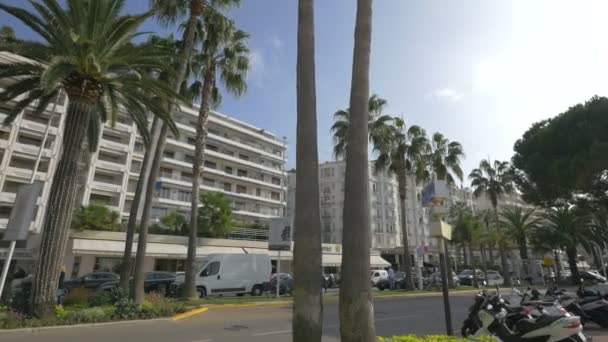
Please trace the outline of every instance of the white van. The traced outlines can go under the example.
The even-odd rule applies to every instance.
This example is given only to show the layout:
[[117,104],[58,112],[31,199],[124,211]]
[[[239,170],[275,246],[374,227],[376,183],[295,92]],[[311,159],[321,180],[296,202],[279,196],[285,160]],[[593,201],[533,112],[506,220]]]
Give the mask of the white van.
[[372,286],[376,286],[378,282],[379,281],[383,279],[388,279],[388,272],[385,270],[372,270],[371,273],[371,282]]
[[210,254],[204,260],[203,265],[198,272],[196,283],[197,290],[200,297],[230,294],[243,295],[241,294],[261,295],[263,290],[263,284],[269,281],[271,273],[271,261],[269,255],[261,254]]

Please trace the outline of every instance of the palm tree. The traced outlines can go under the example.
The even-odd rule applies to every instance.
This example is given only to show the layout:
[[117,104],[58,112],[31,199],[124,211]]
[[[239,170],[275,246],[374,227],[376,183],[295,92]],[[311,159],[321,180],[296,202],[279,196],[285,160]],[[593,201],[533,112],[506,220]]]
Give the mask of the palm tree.
[[546,227],[556,240],[561,248],[565,249],[572,277],[572,281],[575,285],[580,283],[580,276],[577,265],[577,245],[587,245],[590,233],[588,217],[579,215],[576,207],[563,206],[549,209],[543,216],[546,221]]
[[535,228],[530,234],[529,238],[529,242],[535,251],[543,253],[550,253],[553,255],[556,272],[556,278],[557,280],[561,279],[561,266],[559,254],[559,250],[562,246],[560,237],[554,233],[553,229],[547,222],[543,220]]
[[[330,130],[333,132],[334,146],[334,155],[336,159],[343,159],[346,155],[346,149],[348,141],[348,133],[350,125],[350,109],[342,109],[344,110],[339,110],[334,113],[334,119],[335,121]],[[373,144],[375,140],[381,138],[376,135],[382,133],[375,129],[374,127],[386,125],[388,121],[392,121],[392,117],[383,114],[387,101],[376,94],[373,94],[368,101],[368,106],[369,116],[368,115],[369,136],[370,140]]]
[[125,16],[121,15],[123,2],[116,0],[85,1],[69,0],[65,9],[55,0],[47,0],[42,4],[33,2],[34,12],[0,3],[0,8],[20,20],[43,38],[40,43],[34,43],[40,56],[39,61],[18,61],[0,66],[0,78],[14,81],[0,95],[0,102],[17,101],[4,124],[12,122],[21,111],[36,101],[34,113],[41,113],[60,90],[64,91],[69,99],[63,136],[63,150],[52,180],[33,288],[33,312],[40,317],[54,316],[54,304],[61,263],[64,256],[77,196],[77,181],[81,172],[89,171],[79,166],[81,147],[86,140],[91,151],[96,149],[100,125],[108,119],[114,124],[120,106],[133,118],[146,142],[148,140],[146,115],[149,111],[160,118],[176,132],[175,128],[166,110],[150,97],[155,97],[172,104],[175,94],[162,83],[149,76],[149,69],[166,70],[163,60],[168,52],[150,44],[134,45],[131,40],[138,34],[137,29],[152,13]]
[[[343,233],[343,258],[342,262],[343,284],[340,293],[340,322],[341,342],[362,341],[371,342],[375,340],[374,314],[369,280],[371,232],[369,228],[370,220],[369,200],[368,127],[369,110],[368,106],[372,19],[372,0],[357,0],[357,7],[350,101],[350,126],[348,132],[346,155],[345,196],[343,211],[344,228]],[[318,172],[314,169],[313,174]]]
[[[497,229],[500,230],[500,225],[498,211],[498,202],[501,197],[514,191],[513,179],[509,163],[495,160],[492,166],[490,160],[482,159],[478,168],[471,171],[469,178],[471,181],[471,185],[474,189],[473,195],[477,198],[484,194],[489,198],[494,211],[494,216]],[[501,260],[501,266],[506,286],[511,286],[511,277],[509,273],[506,252],[506,246],[499,245],[499,252]]]
[[429,152],[422,161],[426,164],[417,169],[419,173],[418,178],[424,180],[429,181],[433,173],[437,180],[445,180],[448,185],[454,185],[456,178],[462,182],[463,178],[463,172],[460,166],[461,158],[465,157],[462,145],[459,142],[451,141],[443,136],[444,135],[436,131],[431,138]]
[[[152,6],[156,10],[158,21],[168,26],[173,25],[185,17],[187,17],[183,39],[183,44],[179,50],[177,62],[177,72],[175,77],[170,78],[169,83],[171,88],[176,92],[180,91],[186,78],[187,71],[190,64],[197,31],[197,24],[200,17],[205,15],[205,11],[215,11],[232,7],[240,4],[240,0],[180,0],[174,1],[152,0]],[[140,227],[135,264],[133,300],[138,304],[144,303],[144,262],[146,253],[147,237],[152,201],[164,148],[167,131],[167,125],[154,126],[152,142],[145,152],[149,155],[147,160],[145,156],[140,178],[147,177],[147,179],[137,181],[142,183],[142,192],[138,194],[140,198],[134,198],[132,205],[138,207],[143,195],[143,203],[140,222]],[[125,249],[124,260],[130,263],[130,256]],[[168,104],[167,108],[170,113],[174,110],[174,106]],[[125,274],[129,269],[126,264],[123,269]],[[125,245],[130,248],[129,240]]]
[[320,342],[322,337],[322,308],[321,285],[319,278],[319,273],[321,269],[321,225],[319,200],[318,158],[315,68],[314,18],[313,0],[299,0],[298,7],[297,62],[297,102],[296,183],[299,184],[296,189],[294,247],[294,267],[295,285],[293,315],[293,341],[309,341]]
[[500,214],[503,220],[501,222],[502,226],[506,228],[506,233],[512,236],[517,243],[519,248],[520,258],[523,260],[528,260],[528,246],[527,242],[529,234],[540,222],[540,218],[535,216],[535,209],[531,208],[513,207],[509,207],[502,210]]
[[461,246],[465,267],[470,265],[469,261],[472,260],[472,254],[471,250],[473,235],[473,227],[472,222],[474,217],[471,208],[464,202],[459,201],[451,205],[448,212],[448,220],[453,227],[452,240],[455,244]]
[[[207,123],[211,104],[217,105],[221,100],[220,92],[217,82],[218,73],[223,88],[237,96],[243,95],[247,88],[246,77],[250,66],[249,55],[249,49],[247,45],[248,34],[236,28],[234,22],[215,12],[210,12],[205,16],[204,27],[205,33],[201,53],[194,57],[196,64],[200,65],[198,72],[203,80],[195,82],[191,88],[197,92],[201,100],[196,129],[195,151],[192,169],[193,178],[192,182],[191,213],[197,212],[199,195],[199,186],[202,173],[201,167],[204,159],[204,150],[207,133]],[[196,263],[197,229],[190,229],[186,268],[185,285],[183,293],[185,298],[192,298],[197,296],[195,283],[196,277]],[[190,215],[190,227],[198,227],[198,215]]]
[[383,124],[377,125],[373,125],[374,137],[374,150],[379,153],[374,165],[376,170],[388,170],[396,175],[400,200],[400,210],[405,270],[408,275],[406,285],[406,289],[411,290],[415,289],[414,279],[412,269],[412,262],[409,250],[409,246],[407,224],[407,187],[408,177],[418,169],[425,154],[429,150],[429,145],[425,130],[420,127],[415,125],[411,126],[406,130],[405,123],[402,119],[394,118],[392,125]]

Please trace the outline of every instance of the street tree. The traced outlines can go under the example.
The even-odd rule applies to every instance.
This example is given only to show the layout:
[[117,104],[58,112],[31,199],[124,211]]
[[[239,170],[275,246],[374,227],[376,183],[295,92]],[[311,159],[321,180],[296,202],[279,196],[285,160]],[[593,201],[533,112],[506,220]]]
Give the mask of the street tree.
[[92,203],[86,206],[81,206],[74,215],[71,228],[78,231],[88,230],[109,231],[120,231],[122,227],[120,219],[120,213],[112,210],[105,205],[100,203]]
[[[249,50],[247,43],[249,35],[236,27],[235,23],[219,13],[210,10],[205,16],[202,28],[204,32],[198,36],[203,37],[200,52],[195,53],[192,64],[197,67],[194,70],[198,80],[191,85],[190,91],[197,95],[194,97],[201,100],[196,128],[195,149],[192,170],[193,175],[191,193],[191,212],[196,212],[198,206],[200,181],[202,176],[202,168],[204,157],[208,126],[208,119],[211,106],[218,106],[221,102],[220,85],[227,91],[236,96],[242,96],[247,90],[246,78],[250,67]],[[183,294],[185,298],[192,298],[197,296],[195,283],[196,279],[196,248],[197,234],[196,229],[191,229],[189,238],[184,289]],[[190,215],[190,227],[199,227],[197,215]]]
[[[371,234],[369,227],[370,223],[369,195],[368,129],[369,111],[368,104],[372,22],[372,0],[358,0],[355,25],[352,77],[350,97],[350,125],[347,136],[345,184],[345,198],[343,210],[343,235],[342,284],[339,298],[340,308],[340,334],[342,342],[371,342],[376,340],[372,296],[369,281]],[[317,174],[317,169],[310,174]]]
[[148,74],[150,70],[166,70],[167,66],[162,63],[168,51],[149,44],[134,44],[132,39],[141,34],[137,31],[142,24],[153,12],[131,15],[122,15],[123,2],[116,0],[82,1],[70,0],[64,9],[57,0],[48,0],[43,3],[32,2],[33,11],[0,3],[0,9],[15,17],[40,36],[41,40],[30,44],[37,47],[29,51],[29,56],[38,55],[37,61],[16,60],[0,66],[0,79],[9,81],[10,85],[0,94],[0,102],[17,101],[5,120],[5,124],[12,122],[22,110],[33,104],[35,115],[42,113],[61,90],[66,93],[69,101],[65,119],[61,154],[53,178],[45,216],[38,261],[32,289],[33,297],[32,301],[34,315],[41,317],[54,317],[57,285],[77,197],[77,179],[89,169],[81,164],[82,147],[86,142],[90,151],[96,150],[100,127],[108,118],[113,125],[116,120],[120,106],[133,119],[143,137],[147,142],[147,116],[149,112],[160,118],[176,133],[175,127],[166,110],[154,98],[172,104],[177,94]]
[[319,199],[318,158],[316,82],[315,77],[314,0],[298,0],[297,56],[296,72],[297,112],[296,163],[296,182],[294,230],[294,276],[295,284],[293,314],[293,342],[320,342],[322,338],[323,311],[320,279],[321,263],[321,227]]
[[224,237],[231,232],[233,227],[232,222],[232,216],[231,201],[219,192],[208,192],[200,195],[200,205],[197,210],[198,214],[198,218],[197,222],[198,226],[197,233],[197,237],[199,236],[215,238]]
[[[171,27],[187,17],[181,46],[178,50],[175,76],[166,80],[170,87],[177,93],[182,89],[191,61],[196,36],[199,19],[209,11],[217,11],[227,9],[239,5],[241,0],[178,0],[174,1],[158,0],[152,0],[152,7],[155,11],[157,20],[166,26]],[[140,230],[135,261],[134,283],[132,296],[136,304],[144,303],[144,265],[147,243],[147,233],[150,222],[150,217],[152,202],[168,129],[167,125],[161,124],[157,125],[153,124],[151,145],[146,149],[147,159],[145,155],[141,175],[142,189],[137,205],[139,208],[139,202],[143,200],[140,222]],[[176,107],[169,103],[166,107],[167,111],[171,114]],[[124,274],[129,270],[128,265],[123,265]],[[133,205],[137,204],[134,198]],[[125,251],[125,260],[127,255]]]
[[[498,202],[505,194],[509,194],[514,191],[513,179],[509,163],[496,160],[492,163],[490,160],[484,159],[480,161],[479,168],[472,170],[468,178],[471,180],[471,185],[474,190],[473,195],[477,198],[484,195],[489,199],[494,211],[494,220],[497,231],[500,231],[500,223],[498,211]],[[506,286],[511,286],[511,279],[508,266],[505,243],[498,245],[501,262],[501,266]]]
[[512,207],[506,207],[500,212],[501,224],[506,230],[506,231],[518,245],[520,257],[523,260],[528,260],[528,243],[527,243],[530,234],[540,222],[542,220],[536,214],[535,208],[524,208],[517,206]]
[[[392,122],[384,123],[380,120],[375,122],[370,127],[375,132],[369,136],[374,136],[373,143],[373,149],[378,155],[374,165],[376,171],[387,170],[396,176],[400,201],[400,211],[404,261],[406,273],[406,289],[411,290],[415,289],[411,256],[410,252],[407,226],[408,216],[407,202],[408,180],[411,175],[422,174],[416,171],[424,165],[423,160],[430,147],[425,130],[418,126],[413,125],[408,128],[403,120],[398,118],[393,118]],[[415,182],[421,180],[415,178]]]

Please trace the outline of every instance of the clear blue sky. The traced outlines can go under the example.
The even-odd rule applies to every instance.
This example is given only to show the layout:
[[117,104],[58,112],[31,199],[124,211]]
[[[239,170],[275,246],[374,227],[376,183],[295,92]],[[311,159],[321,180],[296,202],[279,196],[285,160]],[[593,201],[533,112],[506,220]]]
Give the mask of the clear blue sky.
[[[421,125],[430,133],[439,131],[463,144],[467,157],[463,165],[466,174],[483,158],[510,159],[513,144],[533,122],[556,115],[571,106],[595,95],[607,95],[608,89],[608,47],[605,43],[608,22],[604,18],[608,5],[605,1],[517,0],[473,0],[451,1],[375,0],[374,5],[371,80],[371,90],[389,101],[388,113],[405,117],[407,123]],[[288,138],[290,145],[289,165],[294,166],[296,107],[295,69],[297,12],[297,0],[243,0],[243,6],[230,13],[240,27],[251,34],[250,44],[253,54],[253,69],[250,75],[248,95],[238,99],[226,95],[220,111]],[[316,0],[316,54],[320,161],[331,160],[332,141],[329,129],[332,123],[332,114],[336,109],[347,107],[350,84],[355,8],[355,0]],[[0,23],[14,26],[19,37],[33,37],[23,27],[4,13],[0,13]],[[129,12],[143,11],[149,2],[142,0],[129,0],[127,8]],[[143,30],[166,32],[151,20]],[[10,4],[24,4],[23,0],[1,0]]]

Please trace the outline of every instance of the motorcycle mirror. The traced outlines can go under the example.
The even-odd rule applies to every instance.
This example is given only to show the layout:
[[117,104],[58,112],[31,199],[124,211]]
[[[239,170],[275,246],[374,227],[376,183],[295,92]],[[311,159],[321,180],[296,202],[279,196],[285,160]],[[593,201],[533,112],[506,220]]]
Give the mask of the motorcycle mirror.
[[488,304],[486,308],[488,310],[492,310],[493,308],[494,307],[490,304]]

